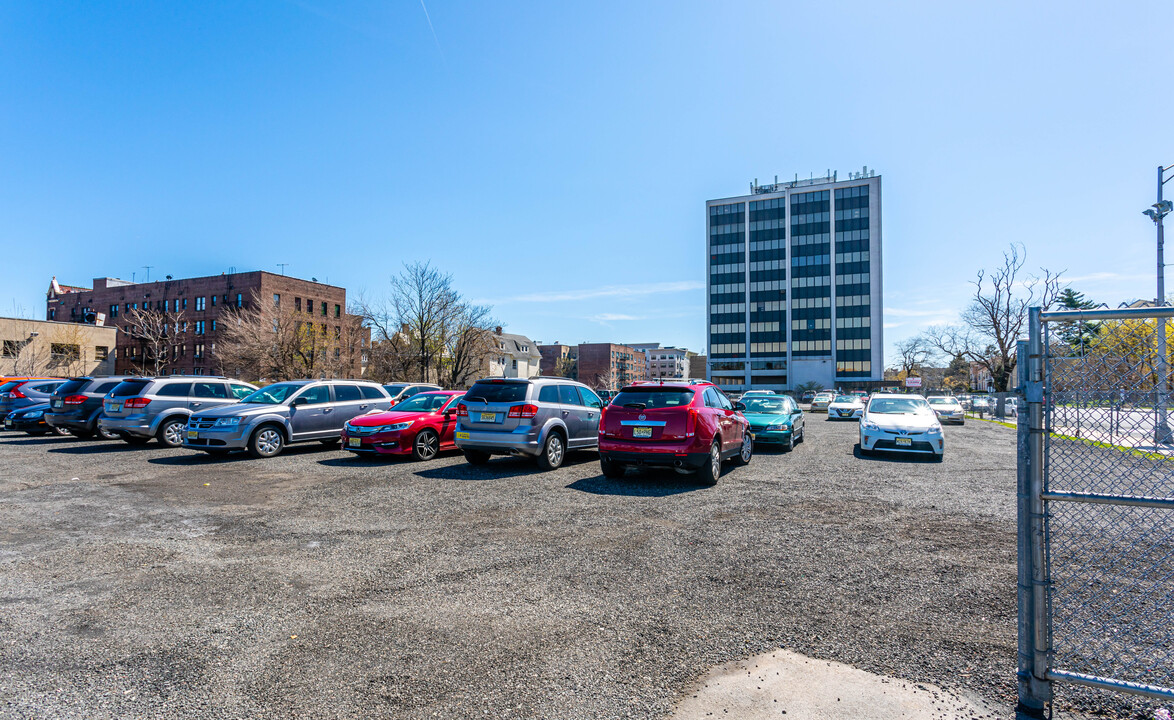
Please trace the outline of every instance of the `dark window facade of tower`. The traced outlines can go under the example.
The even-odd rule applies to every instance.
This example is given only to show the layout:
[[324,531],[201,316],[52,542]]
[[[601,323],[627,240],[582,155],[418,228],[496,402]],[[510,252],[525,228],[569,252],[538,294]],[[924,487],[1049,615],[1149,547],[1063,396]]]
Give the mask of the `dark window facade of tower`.
[[[749,237],[750,245],[749,288],[749,353],[751,357],[785,357],[787,350],[786,304],[787,294],[787,251],[786,247],[787,205],[785,197],[752,202],[749,206]],[[783,366],[779,376],[785,377],[785,361],[781,361]]]
[[836,302],[836,376],[846,378],[871,376],[872,337],[870,296],[871,284],[870,280],[869,189],[867,185],[835,189],[835,250]]
[[[791,284],[792,297],[791,352],[796,357],[827,356],[832,355],[831,340],[831,309],[829,301],[831,294],[831,195],[829,190],[791,194],[790,220]],[[796,302],[801,299],[808,302]]]
[[730,203],[709,207],[709,249],[710,329],[710,357],[743,357],[745,353],[745,253],[746,203]]

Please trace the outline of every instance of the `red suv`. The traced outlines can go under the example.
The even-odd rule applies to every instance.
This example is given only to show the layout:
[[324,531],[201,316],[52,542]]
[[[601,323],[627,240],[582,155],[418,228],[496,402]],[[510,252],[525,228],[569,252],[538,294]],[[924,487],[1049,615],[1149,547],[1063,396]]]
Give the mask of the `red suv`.
[[693,472],[707,484],[715,484],[720,475],[722,461],[733,458],[738,465],[748,464],[754,451],[748,422],[741,413],[742,403],[733,403],[714,385],[707,381],[677,381],[637,383],[623,388],[605,409],[599,429],[599,448],[602,473],[609,478],[620,478],[628,465],[671,467],[682,473]]

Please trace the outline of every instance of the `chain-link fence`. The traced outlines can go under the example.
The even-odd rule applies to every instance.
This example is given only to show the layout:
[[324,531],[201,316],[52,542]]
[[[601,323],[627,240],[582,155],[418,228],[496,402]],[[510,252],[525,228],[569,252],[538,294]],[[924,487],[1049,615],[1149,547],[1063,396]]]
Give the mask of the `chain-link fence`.
[[1020,420],[1020,710],[1031,715],[1050,700],[1053,681],[1174,701],[1174,512],[1174,441],[1170,427],[1170,347],[1174,345],[1174,308],[1151,308],[1134,310],[1031,313],[1029,342],[1020,345],[1022,408]]

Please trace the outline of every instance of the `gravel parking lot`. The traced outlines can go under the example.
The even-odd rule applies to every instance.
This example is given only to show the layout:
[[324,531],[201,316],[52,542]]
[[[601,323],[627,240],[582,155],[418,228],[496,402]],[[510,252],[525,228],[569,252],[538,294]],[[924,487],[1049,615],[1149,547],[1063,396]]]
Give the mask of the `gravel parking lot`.
[[856,423],[837,424],[809,414],[807,440],[792,453],[760,451],[747,468],[728,467],[717,487],[702,487],[668,471],[604,480],[595,453],[576,455],[558,472],[543,474],[522,460],[498,459],[479,469],[450,454],[432,463],[362,460],[320,445],[295,447],[274,460],[222,459],[150,446],[0,434],[0,716],[20,718],[417,718],[431,717],[652,718],[668,715],[689,685],[715,665],[779,648],[974,695],[1009,709],[1013,706],[1015,650],[1014,430],[988,422],[948,428],[944,463],[856,457]]

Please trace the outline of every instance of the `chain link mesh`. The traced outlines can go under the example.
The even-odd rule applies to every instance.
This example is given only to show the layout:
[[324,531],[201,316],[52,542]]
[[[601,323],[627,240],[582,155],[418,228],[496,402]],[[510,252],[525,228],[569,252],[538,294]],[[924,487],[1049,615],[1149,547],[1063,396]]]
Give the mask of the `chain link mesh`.
[[[1045,507],[1053,668],[1116,680],[1174,689],[1174,514],[1165,509],[1051,500]],[[1157,352],[1159,335],[1174,330],[1169,321],[1145,319],[1101,321],[1092,332],[1081,333],[1077,323],[1045,323],[1045,492],[1072,492],[1116,496],[1174,497],[1174,449],[1164,408],[1170,401],[1160,378],[1169,374]]]

